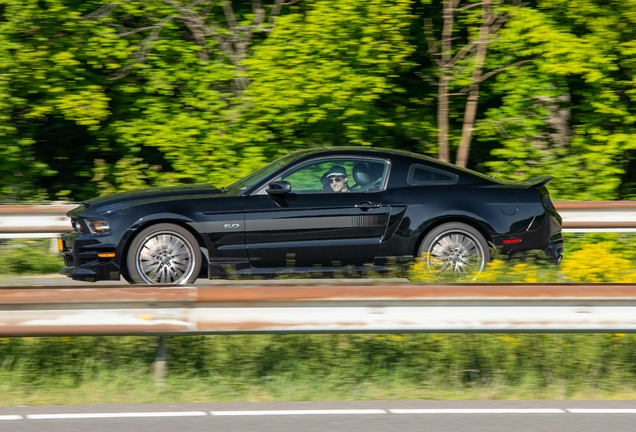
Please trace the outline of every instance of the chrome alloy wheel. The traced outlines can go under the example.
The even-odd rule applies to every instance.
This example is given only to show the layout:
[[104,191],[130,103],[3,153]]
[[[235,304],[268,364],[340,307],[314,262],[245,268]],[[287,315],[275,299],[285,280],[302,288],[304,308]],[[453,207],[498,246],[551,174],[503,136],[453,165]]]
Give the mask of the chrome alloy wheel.
[[438,235],[430,242],[427,252],[428,258],[427,260],[429,269],[436,279],[443,281],[457,280],[459,278],[467,278],[470,280],[477,278],[471,276],[476,272],[480,272],[484,268],[486,260],[484,251],[482,245],[472,234],[462,230],[454,230],[443,232]]
[[185,238],[174,232],[167,231],[154,233],[152,235],[145,238],[136,258],[136,268],[139,275],[145,283],[152,284],[176,284],[183,283],[189,279],[194,269],[194,252],[191,245]]

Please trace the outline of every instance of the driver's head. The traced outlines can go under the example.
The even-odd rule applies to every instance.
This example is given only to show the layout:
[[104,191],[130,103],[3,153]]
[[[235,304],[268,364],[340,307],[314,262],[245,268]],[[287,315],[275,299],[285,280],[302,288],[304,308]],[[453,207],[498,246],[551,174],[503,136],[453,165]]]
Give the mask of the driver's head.
[[334,192],[348,192],[347,173],[345,168],[341,166],[332,166],[326,175],[326,180]]

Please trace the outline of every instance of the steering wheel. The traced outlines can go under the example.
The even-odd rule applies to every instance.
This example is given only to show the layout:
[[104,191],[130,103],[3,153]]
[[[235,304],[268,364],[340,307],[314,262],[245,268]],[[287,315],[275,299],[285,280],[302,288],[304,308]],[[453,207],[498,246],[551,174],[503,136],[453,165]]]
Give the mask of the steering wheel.
[[379,186],[382,182],[382,178],[378,178],[372,182],[365,185],[356,190],[359,191],[365,191],[375,189],[379,187]]

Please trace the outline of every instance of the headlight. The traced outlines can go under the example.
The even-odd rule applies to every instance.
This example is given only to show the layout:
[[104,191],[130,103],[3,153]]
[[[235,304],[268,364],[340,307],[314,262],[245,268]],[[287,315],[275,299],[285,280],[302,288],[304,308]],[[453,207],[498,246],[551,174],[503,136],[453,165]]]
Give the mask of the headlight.
[[110,229],[109,225],[105,221],[101,220],[91,219],[87,219],[86,221],[89,228],[92,234],[104,234],[109,233]]

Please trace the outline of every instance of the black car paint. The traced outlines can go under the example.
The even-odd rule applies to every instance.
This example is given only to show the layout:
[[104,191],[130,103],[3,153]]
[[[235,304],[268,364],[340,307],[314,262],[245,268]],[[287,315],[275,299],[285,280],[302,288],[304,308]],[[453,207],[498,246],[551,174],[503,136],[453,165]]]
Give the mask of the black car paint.
[[[546,208],[541,199],[548,192],[544,184],[549,179],[521,182],[509,182],[494,180],[483,175],[429,158],[400,151],[366,148],[335,148],[300,151],[290,164],[279,169],[271,175],[243,190],[230,186],[225,192],[208,185],[185,186],[147,189],[110,195],[90,200],[67,214],[74,219],[103,218],[113,230],[107,234],[90,234],[85,224],[82,233],[74,232],[63,236],[66,266],[59,272],[80,280],[112,280],[127,272],[125,258],[129,244],[138,231],[153,223],[168,222],[186,227],[194,234],[209,265],[203,265],[202,276],[221,278],[232,274],[237,276],[264,275],[282,271],[319,271],[328,273],[343,266],[355,269],[370,269],[362,265],[374,264],[379,271],[392,262],[410,262],[427,232],[445,222],[462,222],[477,228],[492,245],[509,255],[533,249],[545,250],[555,262],[562,252],[561,218],[555,210]],[[269,184],[291,168],[318,158],[346,157],[371,157],[386,160],[390,168],[386,188],[382,191],[351,192],[340,194],[297,194],[269,195],[262,192]],[[406,183],[409,169],[413,164],[428,166],[455,174],[456,182],[452,184],[418,186]],[[96,253],[115,252],[115,258],[99,258]],[[504,239],[521,239],[518,243],[504,244]]]
[[[332,266],[337,263],[341,266],[360,266],[373,261],[382,235],[386,227],[388,204],[386,191],[369,193],[347,193],[329,194],[329,203],[325,205],[317,205],[315,194],[289,194],[283,198],[284,205],[277,204],[275,200],[266,195],[248,196],[245,214],[245,224],[247,249],[251,264],[256,268],[275,268],[288,263],[295,267]],[[358,207],[365,203],[382,205],[381,207]],[[328,195],[322,193],[321,198]]]

